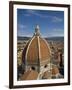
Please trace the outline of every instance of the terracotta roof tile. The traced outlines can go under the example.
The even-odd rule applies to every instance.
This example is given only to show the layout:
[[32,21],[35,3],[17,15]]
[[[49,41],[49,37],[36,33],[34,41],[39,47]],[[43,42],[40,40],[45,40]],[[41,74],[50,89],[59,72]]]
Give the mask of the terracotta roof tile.
[[47,71],[45,73],[44,71],[43,78],[46,79],[50,78],[50,75],[51,73]]
[[41,56],[41,60],[48,60],[50,57],[50,51],[48,46],[46,42],[41,38],[40,39],[40,50]]
[[38,72],[31,70],[29,70],[23,74],[20,79],[21,80],[36,80],[38,76]]
[[52,75],[55,75],[59,73],[59,69],[55,66],[53,66],[52,69]]
[[[40,62],[45,61],[46,59],[47,63],[49,62],[47,60],[50,60],[50,49],[47,43],[44,39],[39,36],[36,36],[32,37],[32,38],[28,44],[26,46],[23,51],[22,58],[23,62],[25,60],[30,64],[34,63],[38,63],[38,59],[39,61]],[[25,57],[27,53],[27,58],[25,58]],[[39,37],[39,41],[38,39]]]
[[38,40],[36,36],[32,41],[29,47],[27,55],[27,60],[29,63],[33,62],[31,63],[35,62],[36,63],[38,59],[39,55],[38,57]]

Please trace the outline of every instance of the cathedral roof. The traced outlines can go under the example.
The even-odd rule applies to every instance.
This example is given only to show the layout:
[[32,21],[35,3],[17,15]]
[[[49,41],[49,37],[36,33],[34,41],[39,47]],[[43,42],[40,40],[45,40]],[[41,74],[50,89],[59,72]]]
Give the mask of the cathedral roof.
[[43,73],[43,77],[41,78],[46,79],[50,79],[51,77],[51,73],[47,71]]
[[29,70],[23,74],[20,78],[20,80],[36,80],[38,77],[38,72],[37,72],[33,70]]
[[32,64],[34,63],[35,64],[39,62],[42,64],[43,63],[47,63],[49,61],[50,57],[50,49],[48,44],[46,40],[41,37],[39,29],[39,28],[38,24],[36,28],[35,27],[35,32],[33,36],[29,41],[23,51],[23,53],[22,57],[23,63],[26,59],[27,63]]

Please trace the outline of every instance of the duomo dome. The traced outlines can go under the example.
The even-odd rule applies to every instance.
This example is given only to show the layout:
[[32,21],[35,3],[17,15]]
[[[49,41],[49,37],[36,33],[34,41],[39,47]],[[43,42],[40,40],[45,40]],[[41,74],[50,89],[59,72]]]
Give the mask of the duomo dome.
[[[23,63],[26,65],[33,65],[34,68],[34,65],[40,65],[38,66],[43,65],[45,65],[49,63],[50,61],[50,48],[47,42],[44,38],[41,37],[40,33],[40,29],[38,25],[35,27],[35,32],[33,36],[28,42],[25,47],[23,51],[22,58]],[[37,67],[36,66],[36,68],[37,68]]]

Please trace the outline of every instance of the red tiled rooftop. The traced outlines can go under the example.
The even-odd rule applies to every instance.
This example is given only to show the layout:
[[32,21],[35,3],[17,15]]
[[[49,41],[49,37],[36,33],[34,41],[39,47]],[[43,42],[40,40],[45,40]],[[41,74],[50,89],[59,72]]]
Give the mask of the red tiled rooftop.
[[38,76],[38,72],[31,70],[29,70],[23,74],[20,79],[21,80],[36,80]]

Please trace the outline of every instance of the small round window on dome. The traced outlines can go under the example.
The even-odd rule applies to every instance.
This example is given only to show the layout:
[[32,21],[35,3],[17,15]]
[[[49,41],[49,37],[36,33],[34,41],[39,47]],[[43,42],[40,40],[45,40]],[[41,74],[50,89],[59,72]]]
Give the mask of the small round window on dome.
[[35,67],[31,67],[32,70],[35,70]]
[[46,68],[48,66],[46,65],[43,67]]

